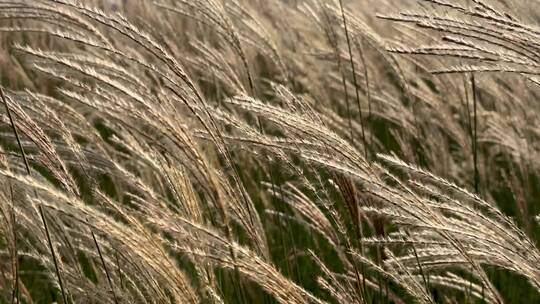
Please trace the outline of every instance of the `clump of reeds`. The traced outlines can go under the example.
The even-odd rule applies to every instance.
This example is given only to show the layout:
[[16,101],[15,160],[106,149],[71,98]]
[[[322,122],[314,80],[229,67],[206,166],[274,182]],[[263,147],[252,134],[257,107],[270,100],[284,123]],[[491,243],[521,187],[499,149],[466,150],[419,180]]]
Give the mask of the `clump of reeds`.
[[536,6],[514,1],[470,1],[422,0],[415,7],[406,1],[276,0],[119,1],[35,0],[0,0],[0,99],[2,106],[0,137],[0,303],[348,303],[496,303],[540,300],[540,255],[537,229],[540,134],[535,127],[539,114],[540,36]]

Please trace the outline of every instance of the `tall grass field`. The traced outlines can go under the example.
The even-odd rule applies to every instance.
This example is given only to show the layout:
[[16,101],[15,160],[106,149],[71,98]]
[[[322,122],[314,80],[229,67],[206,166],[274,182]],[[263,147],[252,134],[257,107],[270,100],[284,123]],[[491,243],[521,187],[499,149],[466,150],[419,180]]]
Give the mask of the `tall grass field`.
[[540,303],[540,0],[0,0],[0,304],[64,304],[197,303],[282,304]]

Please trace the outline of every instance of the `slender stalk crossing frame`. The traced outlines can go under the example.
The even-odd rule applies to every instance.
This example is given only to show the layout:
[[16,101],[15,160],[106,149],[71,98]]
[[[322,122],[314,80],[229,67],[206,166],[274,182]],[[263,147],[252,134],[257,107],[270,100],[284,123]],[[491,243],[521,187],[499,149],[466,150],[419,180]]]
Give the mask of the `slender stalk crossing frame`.
[[[63,302],[66,304],[68,303],[57,259],[54,248],[52,243],[50,234],[44,212],[41,203],[38,208],[44,227],[48,245],[52,256],[56,274],[61,291]],[[22,157],[23,159],[25,168],[28,175],[31,175],[30,167],[19,136],[16,125],[10,111],[8,103],[3,88],[0,88],[0,96],[4,104],[5,108],[7,114],[14,134]],[[37,199],[37,192],[34,191],[34,195],[35,195]]]

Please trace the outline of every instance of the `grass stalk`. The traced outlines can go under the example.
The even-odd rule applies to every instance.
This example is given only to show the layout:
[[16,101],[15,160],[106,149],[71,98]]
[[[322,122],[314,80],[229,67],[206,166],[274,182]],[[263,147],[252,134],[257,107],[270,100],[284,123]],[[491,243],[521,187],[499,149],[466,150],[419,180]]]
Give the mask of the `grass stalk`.
[[[54,248],[52,243],[50,234],[44,212],[41,203],[39,206],[39,211],[44,227],[47,240],[52,257],[58,281],[60,287],[63,300],[64,303],[67,304],[67,299],[63,284],[62,279],[57,260]],[[7,114],[20,151],[21,155],[23,159],[27,175],[31,175],[30,167],[20,139],[16,125],[10,111],[8,103],[3,88],[0,88],[0,96],[4,104],[5,108]],[[37,193],[34,188],[34,194],[37,199]]]
[[114,289],[112,281],[104,259],[98,242],[93,231],[90,231],[95,245],[97,249],[102,265],[103,268],[106,275],[111,292],[115,303],[118,304],[118,300],[115,292]]
[[476,84],[474,74],[473,72],[471,75],[472,94],[473,102],[473,119],[474,123],[473,134],[473,151],[474,173],[474,188],[476,193],[479,194],[479,183],[478,160],[478,145],[477,136],[478,126],[477,103]]
[[[359,50],[361,61],[364,69],[365,86],[367,98],[368,106],[367,122],[367,126],[369,127],[371,126],[372,110],[372,103],[371,96],[370,83],[369,72],[365,56],[362,40],[361,39],[359,43],[356,39],[355,41]],[[370,132],[370,138],[369,143],[371,144],[373,140],[373,134],[374,133]]]
[[356,73],[353,54],[352,49],[352,45],[347,23],[346,15],[344,10],[343,1],[339,0],[340,9],[347,43],[350,62],[352,72],[353,82],[355,89],[355,94],[358,108],[359,112],[359,118],[361,126],[362,138],[362,142],[364,146],[364,153],[367,160],[368,157],[368,153],[363,116],[363,112],[361,106],[358,83]]
[[344,94],[344,98],[346,107],[348,124],[350,133],[350,139],[353,146],[355,141],[353,133],[351,113],[350,106],[350,102],[348,92],[348,87],[346,77],[345,69],[344,69],[339,48],[338,36],[334,30],[327,12],[323,9],[321,9],[322,13],[325,18],[326,23],[325,32],[328,42],[332,48],[337,62]]
[[15,212],[15,207],[13,197],[13,188],[11,182],[9,182],[10,195],[11,203],[11,217],[13,233],[13,240],[14,262],[14,284],[12,292],[12,296],[11,303],[20,303],[19,280],[19,270],[18,253],[17,230],[17,224]]

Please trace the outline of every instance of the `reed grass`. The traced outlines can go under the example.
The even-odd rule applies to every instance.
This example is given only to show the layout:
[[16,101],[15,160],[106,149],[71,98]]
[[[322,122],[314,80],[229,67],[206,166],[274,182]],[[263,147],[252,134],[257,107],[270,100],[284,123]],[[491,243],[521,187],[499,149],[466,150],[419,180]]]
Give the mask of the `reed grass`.
[[138,1],[0,0],[0,97],[5,109],[0,120],[0,303],[530,303],[540,302],[539,200],[540,160],[539,104],[540,88],[540,11],[536,0],[421,0],[417,1],[275,0],[144,0]]

